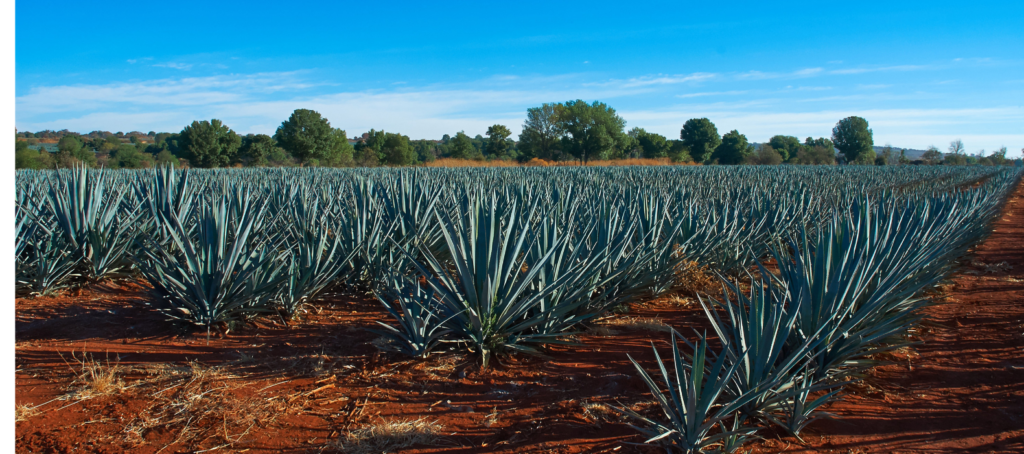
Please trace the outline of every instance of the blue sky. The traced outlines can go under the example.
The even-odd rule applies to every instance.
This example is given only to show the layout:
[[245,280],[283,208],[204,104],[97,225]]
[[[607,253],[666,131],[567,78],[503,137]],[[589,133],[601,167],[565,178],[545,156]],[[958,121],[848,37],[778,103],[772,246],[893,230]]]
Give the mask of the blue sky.
[[600,100],[614,107],[628,123],[675,139],[687,118],[709,117],[723,133],[736,128],[752,141],[764,141],[776,134],[827,137],[836,121],[851,114],[866,117],[874,131],[876,143],[923,149],[961,137],[970,153],[1006,146],[1015,157],[1024,145],[1024,2],[887,1],[883,2],[734,2],[600,3],[518,2],[501,6],[472,2],[426,5],[422,2],[340,2],[300,5],[277,2],[80,2],[36,0],[16,3],[16,125],[19,130],[68,129],[75,131],[177,131],[195,119],[219,118],[240,133],[271,133],[295,108],[313,108],[353,136],[373,128],[404,133],[413,138],[436,138],[462,130],[471,135],[484,133],[488,125],[501,122],[518,134],[528,107],[569,99]]

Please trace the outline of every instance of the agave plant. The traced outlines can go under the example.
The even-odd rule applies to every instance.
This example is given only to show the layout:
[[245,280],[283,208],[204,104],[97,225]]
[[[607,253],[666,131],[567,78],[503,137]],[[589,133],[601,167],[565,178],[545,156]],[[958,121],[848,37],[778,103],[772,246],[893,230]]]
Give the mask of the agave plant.
[[[287,277],[283,272],[285,264],[267,237],[259,234],[266,204],[254,201],[247,192],[241,200],[233,201],[226,195],[215,198],[197,208],[194,232],[190,232],[185,222],[172,213],[159,221],[167,224],[158,230],[166,233],[173,249],[163,247],[164,242],[148,236],[141,237],[136,260],[144,277],[151,283],[160,310],[172,318],[187,321],[210,329],[215,323],[236,320],[255,313],[268,312],[271,299]],[[236,219],[231,218],[232,206],[241,206],[242,210]]]
[[633,358],[629,358],[648,387],[662,411],[663,419],[648,418],[628,408],[615,408],[619,411],[642,422],[644,426],[630,426],[649,437],[645,443],[656,442],[679,449],[688,454],[698,454],[713,446],[725,447],[729,452],[755,433],[757,429],[743,426],[741,408],[762,394],[753,390],[738,396],[730,396],[726,391],[740,365],[740,361],[727,366],[727,355],[720,354],[709,364],[707,340],[702,338],[695,348],[691,362],[680,352],[677,332],[673,329],[671,338],[673,367],[672,374],[667,370],[656,348],[652,345],[656,361],[660,369],[662,384],[658,384],[644,368]]
[[344,251],[342,237],[335,227],[335,223],[329,211],[320,207],[319,198],[306,191],[301,191],[295,195],[290,207],[290,215],[285,217],[287,224],[288,238],[284,243],[287,252],[289,265],[285,273],[287,279],[277,297],[285,313],[293,317],[304,304],[317,298],[328,286],[332,285],[342,272],[347,269],[351,259],[359,251],[355,249]]
[[428,288],[423,288],[418,281],[412,280],[396,275],[392,275],[390,284],[381,287],[388,290],[378,291],[377,297],[398,324],[398,329],[382,322],[378,322],[385,330],[371,330],[392,340],[396,350],[414,357],[425,358],[444,336],[452,331],[445,326],[449,320],[441,319],[438,315],[437,300],[434,291]]
[[487,367],[492,354],[505,350],[539,353],[535,345],[557,342],[560,333],[536,332],[535,328],[553,319],[569,320],[564,325],[578,322],[570,308],[563,305],[550,306],[539,312],[533,310],[540,307],[545,298],[578,277],[569,273],[541,288],[532,285],[565,238],[551,242],[551,249],[538,258],[527,253],[537,236],[527,221],[533,217],[535,205],[522,214],[518,210],[520,202],[515,199],[500,201],[493,195],[485,202],[477,198],[465,197],[459,216],[437,213],[442,232],[452,257],[451,266],[438,260],[425,248],[419,249],[426,262],[412,261],[419,277],[425,280],[435,294],[436,302],[430,306],[436,309],[437,316],[444,319],[454,339],[468,343],[481,355],[483,368]]
[[128,258],[128,248],[133,242],[132,232],[136,226],[140,211],[137,206],[126,206],[125,196],[129,186],[122,181],[110,177],[110,171],[89,169],[81,166],[56,172],[51,177],[51,183],[46,199],[50,211],[53,215],[60,232],[69,242],[81,264],[82,274],[93,280],[126,275],[132,265]]
[[[802,344],[794,346],[787,343],[797,335],[795,326],[799,315],[799,303],[790,303],[788,290],[777,286],[772,275],[757,261],[762,280],[751,280],[749,295],[745,293],[735,284],[722,279],[724,283],[721,302],[710,298],[710,304],[700,298],[701,303],[715,331],[723,345],[722,354],[726,356],[727,364],[740,364],[727,389],[729,396],[740,396],[752,392],[757,396],[740,409],[748,417],[778,424],[798,437],[800,430],[816,418],[814,411],[832,397],[844,383],[834,380],[830,377],[820,378],[814,376],[813,357],[809,354],[813,348],[832,335],[828,332],[811,333]],[[811,403],[805,403],[810,394],[829,389],[833,390]],[[713,307],[723,308],[727,316],[724,321]],[[822,330],[835,329],[832,325],[826,325]],[[734,303],[730,294],[736,298]]]

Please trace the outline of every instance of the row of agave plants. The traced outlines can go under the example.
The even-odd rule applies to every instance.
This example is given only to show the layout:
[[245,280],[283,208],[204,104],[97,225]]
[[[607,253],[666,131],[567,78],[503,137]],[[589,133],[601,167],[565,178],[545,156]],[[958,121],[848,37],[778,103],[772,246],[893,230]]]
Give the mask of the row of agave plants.
[[701,299],[721,348],[710,348],[706,334],[696,333],[697,342],[690,342],[673,330],[671,360],[668,368],[654,348],[659,368],[653,375],[631,358],[659,405],[661,417],[644,416],[624,407],[618,410],[643,423],[635,428],[650,437],[647,442],[657,442],[692,454],[714,449],[731,453],[765,427],[774,426],[799,438],[803,428],[822,415],[820,407],[839,396],[844,386],[859,380],[867,369],[879,363],[872,356],[911,344],[908,333],[923,317],[919,309],[929,304],[925,293],[950,275],[962,255],[988,233],[989,224],[1007,194],[1019,182],[1021,172],[1008,172],[994,177],[980,190],[940,194],[903,200],[889,198],[855,203],[849,211],[832,217],[813,233],[805,229],[771,250],[774,271],[757,262],[753,273],[746,273],[747,288],[724,277],[722,297]]
[[[640,369],[664,409],[666,420],[641,419],[652,439],[695,452],[716,443],[729,450],[752,435],[757,421],[779,425],[798,435],[819,407],[870,364],[869,355],[899,345],[923,301],[919,295],[948,273],[957,256],[984,234],[988,220],[1021,172],[988,168],[754,167],[475,169],[365,169],[101,170],[19,171],[17,181],[16,239],[18,292],[39,294],[113,278],[143,278],[152,286],[152,306],[170,317],[206,328],[265,315],[292,318],[333,290],[372,292],[395,319],[379,328],[397,350],[418,357],[428,356],[442,342],[474,351],[486,367],[494,354],[510,351],[535,353],[611,307],[671,291],[683,264],[698,263],[720,272],[726,285],[722,300],[704,301],[723,349],[712,353],[701,335],[691,355],[681,353],[673,335],[674,375],[662,367],[667,393]],[[735,279],[746,276],[752,283],[745,293]],[[760,265],[773,257],[778,272]]]

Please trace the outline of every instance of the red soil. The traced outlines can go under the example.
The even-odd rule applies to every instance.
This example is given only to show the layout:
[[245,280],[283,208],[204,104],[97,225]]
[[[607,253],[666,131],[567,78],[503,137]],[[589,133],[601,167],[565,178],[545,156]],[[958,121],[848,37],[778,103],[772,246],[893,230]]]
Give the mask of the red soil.
[[[664,351],[668,335],[626,326],[608,326],[615,334],[596,331],[577,336],[580,346],[552,348],[547,359],[519,356],[504,357],[489,370],[480,371],[476,357],[446,352],[421,361],[378,351],[370,342],[379,336],[365,330],[388,318],[377,302],[368,297],[333,296],[289,327],[269,319],[219,335],[177,327],[144,305],[146,286],[131,283],[102,285],[56,297],[17,298],[16,403],[35,408],[16,427],[18,452],[193,452],[215,448],[225,452],[333,452],[332,443],[348,431],[394,418],[405,420],[424,418],[443,426],[433,445],[421,444],[403,452],[662,452],[630,444],[643,442],[624,420],[600,405],[624,405],[649,410],[649,396],[626,354],[653,368],[652,340]],[[758,452],[1024,452],[1024,239],[1024,187],[1018,187],[992,234],[969,260],[991,265],[1006,261],[1010,270],[967,264],[935,306],[926,309],[931,321],[920,330],[917,349],[888,356],[894,363],[874,368],[868,381],[828,408],[838,419],[815,422],[805,431],[804,442],[771,436],[751,446]],[[706,327],[697,305],[666,299],[634,305],[627,317],[657,318],[686,332]],[[70,356],[88,352],[104,366],[117,368],[124,389],[99,397],[80,399],[82,365]],[[220,373],[206,376],[190,372],[189,364]]]

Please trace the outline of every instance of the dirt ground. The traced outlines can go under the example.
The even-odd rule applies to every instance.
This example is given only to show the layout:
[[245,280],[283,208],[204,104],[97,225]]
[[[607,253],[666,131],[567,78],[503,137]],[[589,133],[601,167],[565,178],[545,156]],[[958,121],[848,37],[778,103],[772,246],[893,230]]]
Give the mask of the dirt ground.
[[[703,312],[692,298],[678,295],[630,306],[630,312],[597,322],[591,330],[574,337],[582,345],[552,348],[548,358],[512,356],[481,372],[474,357],[449,351],[420,361],[379,350],[379,335],[367,331],[388,318],[378,302],[367,296],[334,295],[289,325],[268,318],[212,336],[170,323],[145,305],[146,287],[136,283],[109,283],[55,297],[17,298],[16,387],[18,452],[176,453],[181,452],[459,452],[663,452],[634,444],[643,441],[610,406],[627,406],[641,412],[651,410],[648,394],[626,355],[652,368],[651,340],[664,351],[667,347],[667,323],[685,333],[705,329]],[[920,345],[888,356],[890,363],[873,369],[868,380],[826,409],[837,417],[811,424],[802,441],[765,433],[765,439],[748,445],[756,452],[858,453],[863,452],[1024,452],[1024,188],[1018,187],[993,231],[926,312],[930,320],[916,332]]]

